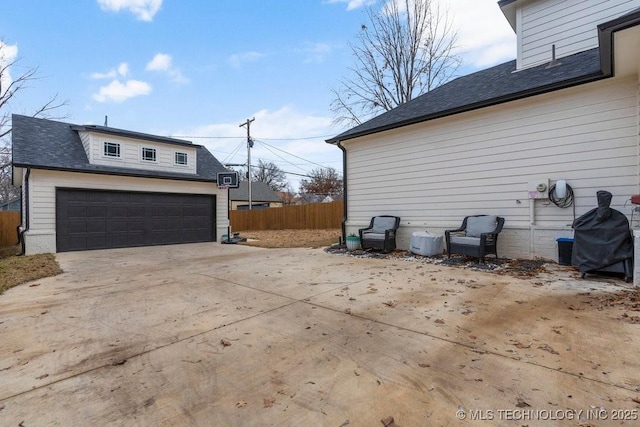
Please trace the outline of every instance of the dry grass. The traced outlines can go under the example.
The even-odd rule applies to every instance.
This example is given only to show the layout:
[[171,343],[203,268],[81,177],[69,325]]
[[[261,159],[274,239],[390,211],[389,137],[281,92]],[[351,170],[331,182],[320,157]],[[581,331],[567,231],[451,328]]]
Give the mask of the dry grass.
[[0,248],[0,294],[12,287],[31,281],[46,277],[54,276],[63,272],[52,254],[41,254],[29,256],[17,256],[19,248],[15,246]]
[[290,229],[286,230],[240,231],[240,236],[248,239],[248,241],[240,244],[268,248],[324,247],[332,245],[338,242],[341,231],[340,229],[321,229],[317,230],[303,229]]

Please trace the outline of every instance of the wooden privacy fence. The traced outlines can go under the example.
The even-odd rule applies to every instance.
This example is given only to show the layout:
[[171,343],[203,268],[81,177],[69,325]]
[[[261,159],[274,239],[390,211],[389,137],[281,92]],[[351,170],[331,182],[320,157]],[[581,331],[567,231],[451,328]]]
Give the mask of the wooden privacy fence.
[[304,205],[288,206],[247,211],[232,210],[230,213],[230,220],[232,231],[244,231],[296,229],[325,229],[340,228],[343,217],[343,201],[337,201],[329,203],[319,203]]
[[0,247],[6,246],[10,246],[15,245],[18,241],[17,228],[20,224],[21,218],[19,211],[0,211]]

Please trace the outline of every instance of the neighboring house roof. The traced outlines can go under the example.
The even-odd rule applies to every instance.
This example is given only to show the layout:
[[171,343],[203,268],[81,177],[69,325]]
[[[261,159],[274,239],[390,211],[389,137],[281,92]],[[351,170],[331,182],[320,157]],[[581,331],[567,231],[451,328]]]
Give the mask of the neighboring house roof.
[[[13,114],[12,119],[12,151],[14,167],[18,167],[104,174],[184,180],[217,182],[217,172],[223,172],[227,170],[205,147],[180,140],[100,126],[79,126],[67,123]],[[78,133],[82,131],[106,133],[125,137],[195,147],[197,151],[197,174],[180,173],[90,164]]]
[[[282,202],[282,200],[274,190],[265,183],[257,181],[252,181],[251,184],[252,202]],[[248,201],[248,181],[240,181],[238,188],[230,188],[230,199],[233,201]]]
[[[640,25],[640,9],[636,9],[617,18],[599,25],[600,47],[559,58],[560,65],[550,67],[546,64],[517,71],[515,60],[504,63],[466,76],[460,77],[336,136],[325,141],[333,144],[346,140],[460,113],[536,95],[590,82],[611,76],[613,72],[613,32]],[[517,0],[501,0],[500,7],[505,6]]]

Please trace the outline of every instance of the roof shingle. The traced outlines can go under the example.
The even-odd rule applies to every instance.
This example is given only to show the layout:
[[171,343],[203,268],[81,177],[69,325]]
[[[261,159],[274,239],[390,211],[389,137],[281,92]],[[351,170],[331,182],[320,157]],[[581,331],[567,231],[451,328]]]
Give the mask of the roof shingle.
[[561,58],[558,66],[550,67],[546,64],[518,71],[514,60],[458,78],[334,137],[325,142],[333,143],[399,127],[476,109],[583,83],[602,78],[599,49],[596,48]]
[[226,171],[223,165],[203,146],[169,138],[109,128],[109,133],[134,138],[139,138],[178,145],[189,145],[195,147],[197,151],[197,174],[177,173],[90,164],[78,134],[78,130],[95,131],[100,131],[104,133],[107,128],[79,126],[61,122],[13,114],[12,119],[12,150],[14,166],[80,172],[157,178],[217,182],[217,173]]

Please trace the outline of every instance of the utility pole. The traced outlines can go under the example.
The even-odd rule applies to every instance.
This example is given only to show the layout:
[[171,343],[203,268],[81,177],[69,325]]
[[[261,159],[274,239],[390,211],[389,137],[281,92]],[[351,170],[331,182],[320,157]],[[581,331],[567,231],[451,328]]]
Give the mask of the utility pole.
[[250,136],[250,125],[256,118],[246,119],[246,122],[240,124],[239,127],[246,126],[247,130],[247,143],[248,157],[247,168],[248,190],[248,194],[249,210],[253,209],[252,208],[252,200],[251,177],[251,151],[250,151],[253,146],[253,142]]

